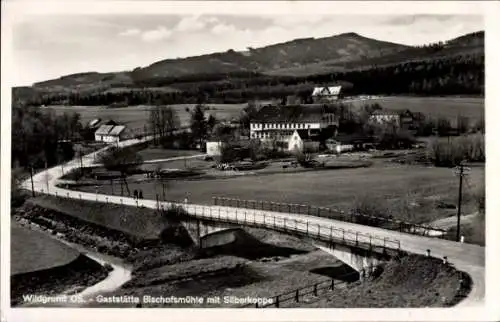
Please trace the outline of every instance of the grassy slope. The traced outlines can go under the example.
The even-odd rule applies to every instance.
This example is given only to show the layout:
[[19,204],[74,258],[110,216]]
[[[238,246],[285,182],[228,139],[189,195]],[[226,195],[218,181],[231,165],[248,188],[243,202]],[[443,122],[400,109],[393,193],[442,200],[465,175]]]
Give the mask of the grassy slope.
[[120,231],[144,239],[154,239],[158,238],[162,230],[166,227],[167,223],[151,209],[130,207],[125,206],[76,200],[57,198],[49,196],[40,196],[31,201],[35,204],[45,208],[61,212],[89,222]]
[[30,230],[13,224],[11,228],[11,275],[51,268],[65,265],[77,259],[80,253],[60,242],[47,236],[40,232]]
[[457,300],[457,293],[459,285],[460,273],[451,267],[443,265],[439,259],[428,259],[420,256],[410,255],[402,259],[400,263],[390,262],[386,267],[382,275],[376,280],[358,283],[346,288],[336,290],[330,295],[303,307],[357,308],[432,307],[445,307],[455,304]]

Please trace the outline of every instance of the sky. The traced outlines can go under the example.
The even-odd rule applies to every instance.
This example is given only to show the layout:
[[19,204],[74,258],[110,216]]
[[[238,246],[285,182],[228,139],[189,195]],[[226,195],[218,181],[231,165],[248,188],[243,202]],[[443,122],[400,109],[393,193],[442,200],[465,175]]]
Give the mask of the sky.
[[244,50],[248,47],[258,47],[300,38],[313,37],[325,37],[348,32],[356,32],[362,36],[409,45],[417,45],[446,40],[472,32],[484,30],[483,19],[480,15],[370,15],[270,15],[263,14],[253,16],[205,14],[201,15],[62,15],[36,15],[15,23],[12,30],[13,84],[17,86],[29,86],[35,82],[51,79],[70,74],[90,71],[105,72],[131,70],[137,67],[144,67],[162,59],[185,57],[229,50]]

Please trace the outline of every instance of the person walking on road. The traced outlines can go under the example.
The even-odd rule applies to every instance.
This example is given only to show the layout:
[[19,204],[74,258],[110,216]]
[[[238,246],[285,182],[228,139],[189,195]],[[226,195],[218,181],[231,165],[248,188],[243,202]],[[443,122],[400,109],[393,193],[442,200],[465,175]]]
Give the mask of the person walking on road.
[[134,196],[134,199],[138,199],[138,192],[135,188],[133,192]]
[[139,194],[138,197],[139,199],[143,199],[143,194],[142,190],[139,190]]

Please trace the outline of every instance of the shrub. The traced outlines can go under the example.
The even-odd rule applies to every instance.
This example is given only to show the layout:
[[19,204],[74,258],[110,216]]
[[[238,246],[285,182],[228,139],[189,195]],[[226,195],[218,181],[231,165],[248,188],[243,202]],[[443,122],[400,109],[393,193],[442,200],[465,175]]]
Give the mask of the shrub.
[[484,135],[480,134],[471,135],[456,137],[449,140],[443,140],[435,139],[429,144],[427,153],[430,161],[437,166],[446,166],[450,167],[455,166],[464,160],[472,162],[485,162]]

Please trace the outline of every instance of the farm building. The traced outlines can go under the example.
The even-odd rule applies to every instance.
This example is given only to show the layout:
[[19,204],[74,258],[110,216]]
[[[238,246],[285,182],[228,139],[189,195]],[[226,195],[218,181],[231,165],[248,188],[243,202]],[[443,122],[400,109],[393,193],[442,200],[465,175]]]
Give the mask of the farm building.
[[325,86],[323,87],[315,87],[313,90],[312,94],[312,98],[315,103],[324,103],[334,101],[340,99],[342,94],[342,86],[333,86],[329,87]]
[[385,110],[377,110],[372,113],[369,119],[372,122],[380,124],[391,123],[399,127],[411,128],[414,122],[414,115],[408,110],[401,111],[389,110],[383,109]]
[[335,109],[333,106],[314,104],[316,105],[280,105],[274,106],[270,105],[262,107],[250,123],[250,139],[258,139],[264,143],[275,143],[283,148],[288,148],[290,138],[296,131],[306,130],[310,137],[314,137],[321,138],[334,136],[338,130],[339,120],[335,113]]
[[95,131],[95,142],[105,142],[107,143],[118,142],[131,137],[131,130],[124,125],[102,125]]

